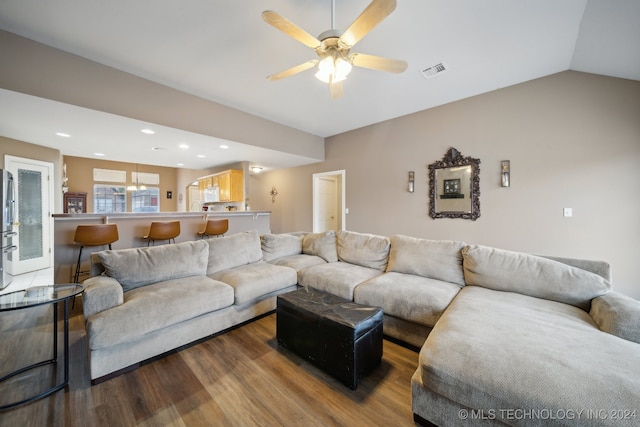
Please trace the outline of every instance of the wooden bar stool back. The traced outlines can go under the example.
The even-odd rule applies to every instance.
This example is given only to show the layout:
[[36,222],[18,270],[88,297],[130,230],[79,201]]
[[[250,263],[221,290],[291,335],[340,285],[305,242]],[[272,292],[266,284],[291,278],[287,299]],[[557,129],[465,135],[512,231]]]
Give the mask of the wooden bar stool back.
[[94,225],[78,225],[75,232],[74,238],[74,242],[80,245],[79,255],[74,276],[74,283],[78,283],[78,280],[81,273],[80,269],[81,263],[82,251],[85,246],[104,246],[108,245],[108,249],[112,249],[111,244],[119,239],[117,224],[96,224]]
[[224,218],[225,219],[211,219],[207,221],[206,225],[204,230],[197,233],[203,238],[206,237],[216,236],[215,237],[223,236],[228,230],[229,226],[228,219]]
[[166,240],[175,243],[175,239],[180,233],[180,221],[176,220],[176,221],[161,222],[157,221],[153,221],[150,226],[149,232],[143,238],[148,240],[147,247],[152,241],[155,245],[155,240]]

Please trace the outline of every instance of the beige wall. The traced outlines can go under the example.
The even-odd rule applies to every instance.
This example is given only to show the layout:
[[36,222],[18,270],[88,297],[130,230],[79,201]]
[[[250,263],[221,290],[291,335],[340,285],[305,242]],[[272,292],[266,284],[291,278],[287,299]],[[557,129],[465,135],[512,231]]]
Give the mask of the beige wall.
[[[614,289],[640,299],[640,283],[637,279],[635,255],[640,253],[640,100],[640,82],[572,72],[565,72],[338,135],[326,140],[326,162],[313,165],[257,175],[251,178],[252,208],[272,210],[272,231],[277,232],[312,229],[312,173],[346,169],[347,229],[384,235],[401,234],[434,239],[453,239],[531,253],[607,260],[612,264]],[[480,160],[481,217],[476,221],[456,219],[431,219],[428,215],[428,164],[441,159],[450,146]],[[511,188],[500,188],[500,160],[511,160]],[[406,192],[409,170],[416,171],[415,194]],[[573,218],[562,217],[563,207],[573,207]],[[275,184],[279,193],[274,204],[268,193]]]
[[[138,171],[142,173],[156,173],[160,175],[160,186],[161,212],[188,212],[187,199],[187,187],[200,177],[208,175],[229,169],[246,169],[247,162],[241,162],[208,169],[186,169],[138,164]],[[127,171],[127,179],[131,180],[131,172],[136,171],[136,164],[132,163],[111,161],[70,156],[64,156],[63,160],[67,165],[67,171],[69,191],[74,192],[88,192],[87,199],[88,213],[92,212],[93,204],[93,168],[120,170]],[[166,191],[172,191],[172,199],[166,199]],[[132,207],[130,194],[127,200],[127,208]],[[58,213],[62,213],[62,209]]]
[[[69,191],[74,192],[87,192],[87,213],[93,212],[93,187],[94,183],[93,176],[93,168],[126,171],[127,181],[127,185],[131,184],[131,173],[136,171],[136,165],[140,173],[155,173],[160,175],[160,212],[176,212],[178,204],[179,190],[185,192],[177,187],[177,169],[173,168],[140,164],[93,159],[70,156],[64,156],[64,162],[67,166],[67,172]],[[127,210],[130,211],[132,205],[131,194],[127,192]],[[167,199],[166,195],[167,191],[172,191],[172,199]]]

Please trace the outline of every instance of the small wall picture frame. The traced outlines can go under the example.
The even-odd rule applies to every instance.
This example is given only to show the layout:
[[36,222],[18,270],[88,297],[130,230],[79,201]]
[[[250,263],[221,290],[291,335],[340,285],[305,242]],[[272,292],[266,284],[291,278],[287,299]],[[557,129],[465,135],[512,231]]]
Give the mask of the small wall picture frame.
[[87,208],[86,204],[87,194],[86,192],[66,192],[64,195],[64,204],[63,209],[64,213],[76,214],[83,213],[87,213]]
[[166,198],[168,199],[172,199],[172,191],[167,191],[166,194]]
[[460,186],[461,180],[459,179],[445,179],[444,182],[444,194],[459,194],[460,192]]

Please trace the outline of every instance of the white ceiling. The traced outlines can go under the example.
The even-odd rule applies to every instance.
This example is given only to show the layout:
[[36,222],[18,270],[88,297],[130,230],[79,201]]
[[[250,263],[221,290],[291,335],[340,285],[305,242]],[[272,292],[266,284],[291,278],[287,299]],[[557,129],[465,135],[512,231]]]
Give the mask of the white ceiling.
[[[127,72],[316,135],[325,137],[562,71],[575,70],[640,81],[640,0],[398,0],[397,9],[351,50],[408,61],[409,67],[403,74],[392,74],[355,68],[344,85],[344,98],[331,100],[327,85],[316,80],[311,70],[276,82],[266,80],[266,76],[314,58],[316,53],[262,21],[260,12],[271,8],[315,36],[330,28],[331,0],[186,0],[121,0],[99,1],[73,0],[0,0],[0,29],[58,48]],[[0,134],[61,149],[64,154],[89,157],[108,146],[130,158],[132,147],[149,143],[146,135],[131,136],[130,129],[144,125],[93,111],[76,112],[78,108],[0,90]],[[241,159],[219,151],[220,140],[163,128],[168,136],[166,153],[158,153],[156,164],[175,166],[177,141],[185,141],[208,156],[193,162],[194,148],[184,167],[202,168],[244,159],[271,168],[293,166],[314,160],[236,144]],[[94,128],[102,137],[72,148],[68,142],[50,136],[55,116],[46,112],[53,106],[65,117],[71,134],[75,125]],[[345,29],[368,4],[370,0],[336,0],[336,28]],[[448,70],[431,79],[424,79],[419,70],[443,62]]]

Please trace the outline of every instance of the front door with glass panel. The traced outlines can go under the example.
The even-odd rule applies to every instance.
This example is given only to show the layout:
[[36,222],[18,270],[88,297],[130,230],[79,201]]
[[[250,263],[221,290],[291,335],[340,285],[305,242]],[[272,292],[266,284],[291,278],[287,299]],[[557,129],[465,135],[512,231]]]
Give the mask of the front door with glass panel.
[[50,197],[52,184],[50,180],[54,164],[46,162],[9,156],[5,156],[5,168],[13,174],[15,185],[15,220],[13,229],[17,234],[13,239],[13,243],[18,249],[10,253],[7,260],[7,270],[9,274],[16,275],[51,267],[51,204]]

